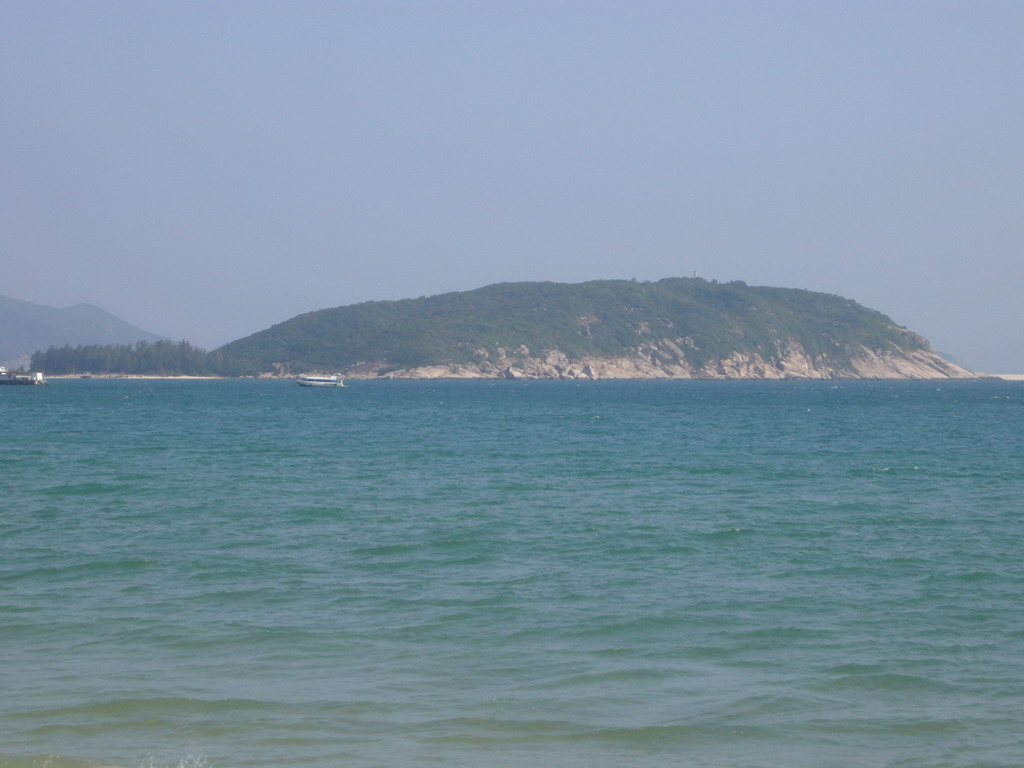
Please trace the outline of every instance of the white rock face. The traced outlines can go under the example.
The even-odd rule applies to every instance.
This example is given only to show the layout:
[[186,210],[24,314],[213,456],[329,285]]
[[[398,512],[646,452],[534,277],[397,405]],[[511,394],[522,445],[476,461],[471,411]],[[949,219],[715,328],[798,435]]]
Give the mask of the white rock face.
[[620,379],[922,379],[977,378],[975,374],[942,358],[925,348],[889,353],[879,353],[863,346],[851,352],[848,362],[836,363],[811,357],[795,340],[788,343],[775,363],[760,356],[737,353],[695,369],[686,362],[686,339],[676,339],[644,345],[635,357],[571,359],[560,350],[545,350],[537,354],[522,346],[510,355],[507,350],[501,350],[498,358],[490,361],[483,352],[481,362],[472,364],[436,365],[390,371],[384,364],[362,363],[343,372],[347,378],[464,379],[571,379],[575,380]]

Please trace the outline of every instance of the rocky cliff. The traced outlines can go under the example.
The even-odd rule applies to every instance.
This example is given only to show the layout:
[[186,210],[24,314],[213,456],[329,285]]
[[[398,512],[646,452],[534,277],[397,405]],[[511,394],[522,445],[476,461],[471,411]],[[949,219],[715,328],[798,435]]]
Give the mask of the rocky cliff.
[[916,350],[899,354],[888,352],[880,353],[863,346],[844,363],[838,365],[825,360],[813,360],[797,342],[791,342],[783,355],[773,363],[758,355],[737,353],[697,368],[678,362],[657,361],[651,356],[607,358],[587,357],[571,359],[559,350],[549,350],[537,355],[519,349],[514,357],[505,356],[470,364],[444,364],[395,369],[384,363],[361,363],[346,367],[341,373],[350,378],[434,379],[439,378],[468,379],[493,378],[518,379],[572,379],[576,380],[621,379],[918,379],[975,378],[976,374],[952,363],[927,350]]

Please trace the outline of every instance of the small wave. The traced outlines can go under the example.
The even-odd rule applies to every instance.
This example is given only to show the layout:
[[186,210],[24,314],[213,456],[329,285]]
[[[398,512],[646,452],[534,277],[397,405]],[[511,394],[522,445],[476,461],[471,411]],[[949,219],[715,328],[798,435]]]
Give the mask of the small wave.
[[805,711],[810,704],[808,700],[801,697],[786,695],[766,695],[760,694],[747,697],[739,700],[730,705],[731,717],[746,720],[753,718],[771,717]]
[[169,762],[160,760],[152,756],[147,757],[141,764],[141,768],[209,768],[210,762],[203,753],[198,754],[189,754],[182,758],[172,758]]
[[821,688],[849,690],[857,689],[875,692],[896,691],[940,691],[947,692],[954,691],[955,687],[946,683],[915,675],[896,673],[858,673],[844,675],[822,685]]
[[639,668],[637,669],[621,669],[604,672],[598,672],[574,675],[543,683],[535,687],[546,689],[555,689],[594,685],[604,685],[621,681],[626,681],[631,683],[639,681],[655,681],[668,679],[678,674],[664,669],[652,668]]
[[632,727],[597,727],[562,721],[517,721],[486,718],[455,718],[423,724],[426,730],[443,732],[426,736],[423,740],[435,743],[460,744],[479,746],[498,744],[532,743],[591,744],[602,746],[659,747],[720,741],[725,734],[731,740],[758,738],[765,733],[764,729],[752,726],[718,726],[702,723],[684,724],[647,725]]
[[32,580],[40,578],[57,577],[89,577],[106,573],[118,573],[142,570],[152,564],[152,560],[145,558],[128,558],[119,560],[98,561],[39,567],[5,576],[9,580],[27,579]]
[[71,706],[14,713],[8,713],[7,717],[36,719],[43,718],[72,718],[76,717],[91,718],[150,718],[156,715],[214,715],[224,713],[256,712],[275,709],[277,705],[263,701],[243,699],[227,699],[215,700],[174,697],[158,697],[145,699],[121,699],[87,703]]
[[890,719],[858,718],[846,717],[828,721],[819,721],[815,723],[815,730],[835,734],[863,734],[877,737],[883,735],[924,739],[933,738],[941,735],[965,733],[977,730],[979,724],[968,719],[954,718],[940,718],[932,719],[922,718]]
[[881,665],[871,664],[864,664],[850,663],[835,666],[825,669],[824,672],[830,674],[839,674],[846,675],[863,674],[867,673],[870,674],[879,673],[882,669]]
[[737,633],[736,637],[743,638],[781,640],[794,640],[804,638],[813,639],[827,637],[833,634],[832,630],[793,626],[779,626],[777,627],[769,627]]
[[118,768],[116,767],[79,758],[60,755],[39,755],[23,757],[17,757],[0,754],[0,768]]
[[700,538],[711,540],[730,539],[743,535],[747,535],[753,533],[752,529],[747,529],[736,527],[730,527],[721,530],[706,532],[699,534]]
[[365,555],[377,557],[384,557],[396,555],[401,555],[421,549],[423,545],[418,542],[416,543],[406,543],[357,548],[353,550],[353,554],[360,555]]
[[41,494],[56,496],[89,496],[114,493],[133,490],[132,486],[123,484],[112,484],[96,482],[86,482],[80,483],[64,484],[41,489]]
[[945,584],[950,581],[971,583],[986,581],[996,583],[1002,583],[1003,578],[997,574],[987,571],[980,571],[974,570],[948,574],[930,574],[924,578],[924,582],[936,582],[941,584]]

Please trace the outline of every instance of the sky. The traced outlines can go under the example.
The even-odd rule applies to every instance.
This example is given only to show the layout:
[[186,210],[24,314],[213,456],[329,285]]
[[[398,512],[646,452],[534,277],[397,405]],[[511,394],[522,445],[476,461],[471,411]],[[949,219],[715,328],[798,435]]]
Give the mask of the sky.
[[558,281],[686,276],[826,291],[878,309],[978,371],[1024,373],[1024,2],[919,0],[694,2],[524,0],[315,2],[0,0],[0,294],[56,307],[89,302],[152,332],[210,349],[308,311],[372,300],[412,298],[510,281]]

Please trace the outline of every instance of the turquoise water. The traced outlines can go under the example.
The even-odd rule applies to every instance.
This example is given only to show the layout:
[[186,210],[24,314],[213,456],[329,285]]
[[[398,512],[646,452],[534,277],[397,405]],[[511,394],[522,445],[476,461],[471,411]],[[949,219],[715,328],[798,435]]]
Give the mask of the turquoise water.
[[0,767],[201,766],[457,766],[933,767],[1024,766],[1024,385],[1010,382],[355,382],[347,389],[303,389],[289,382],[61,380],[46,388],[0,388],[0,496]]

